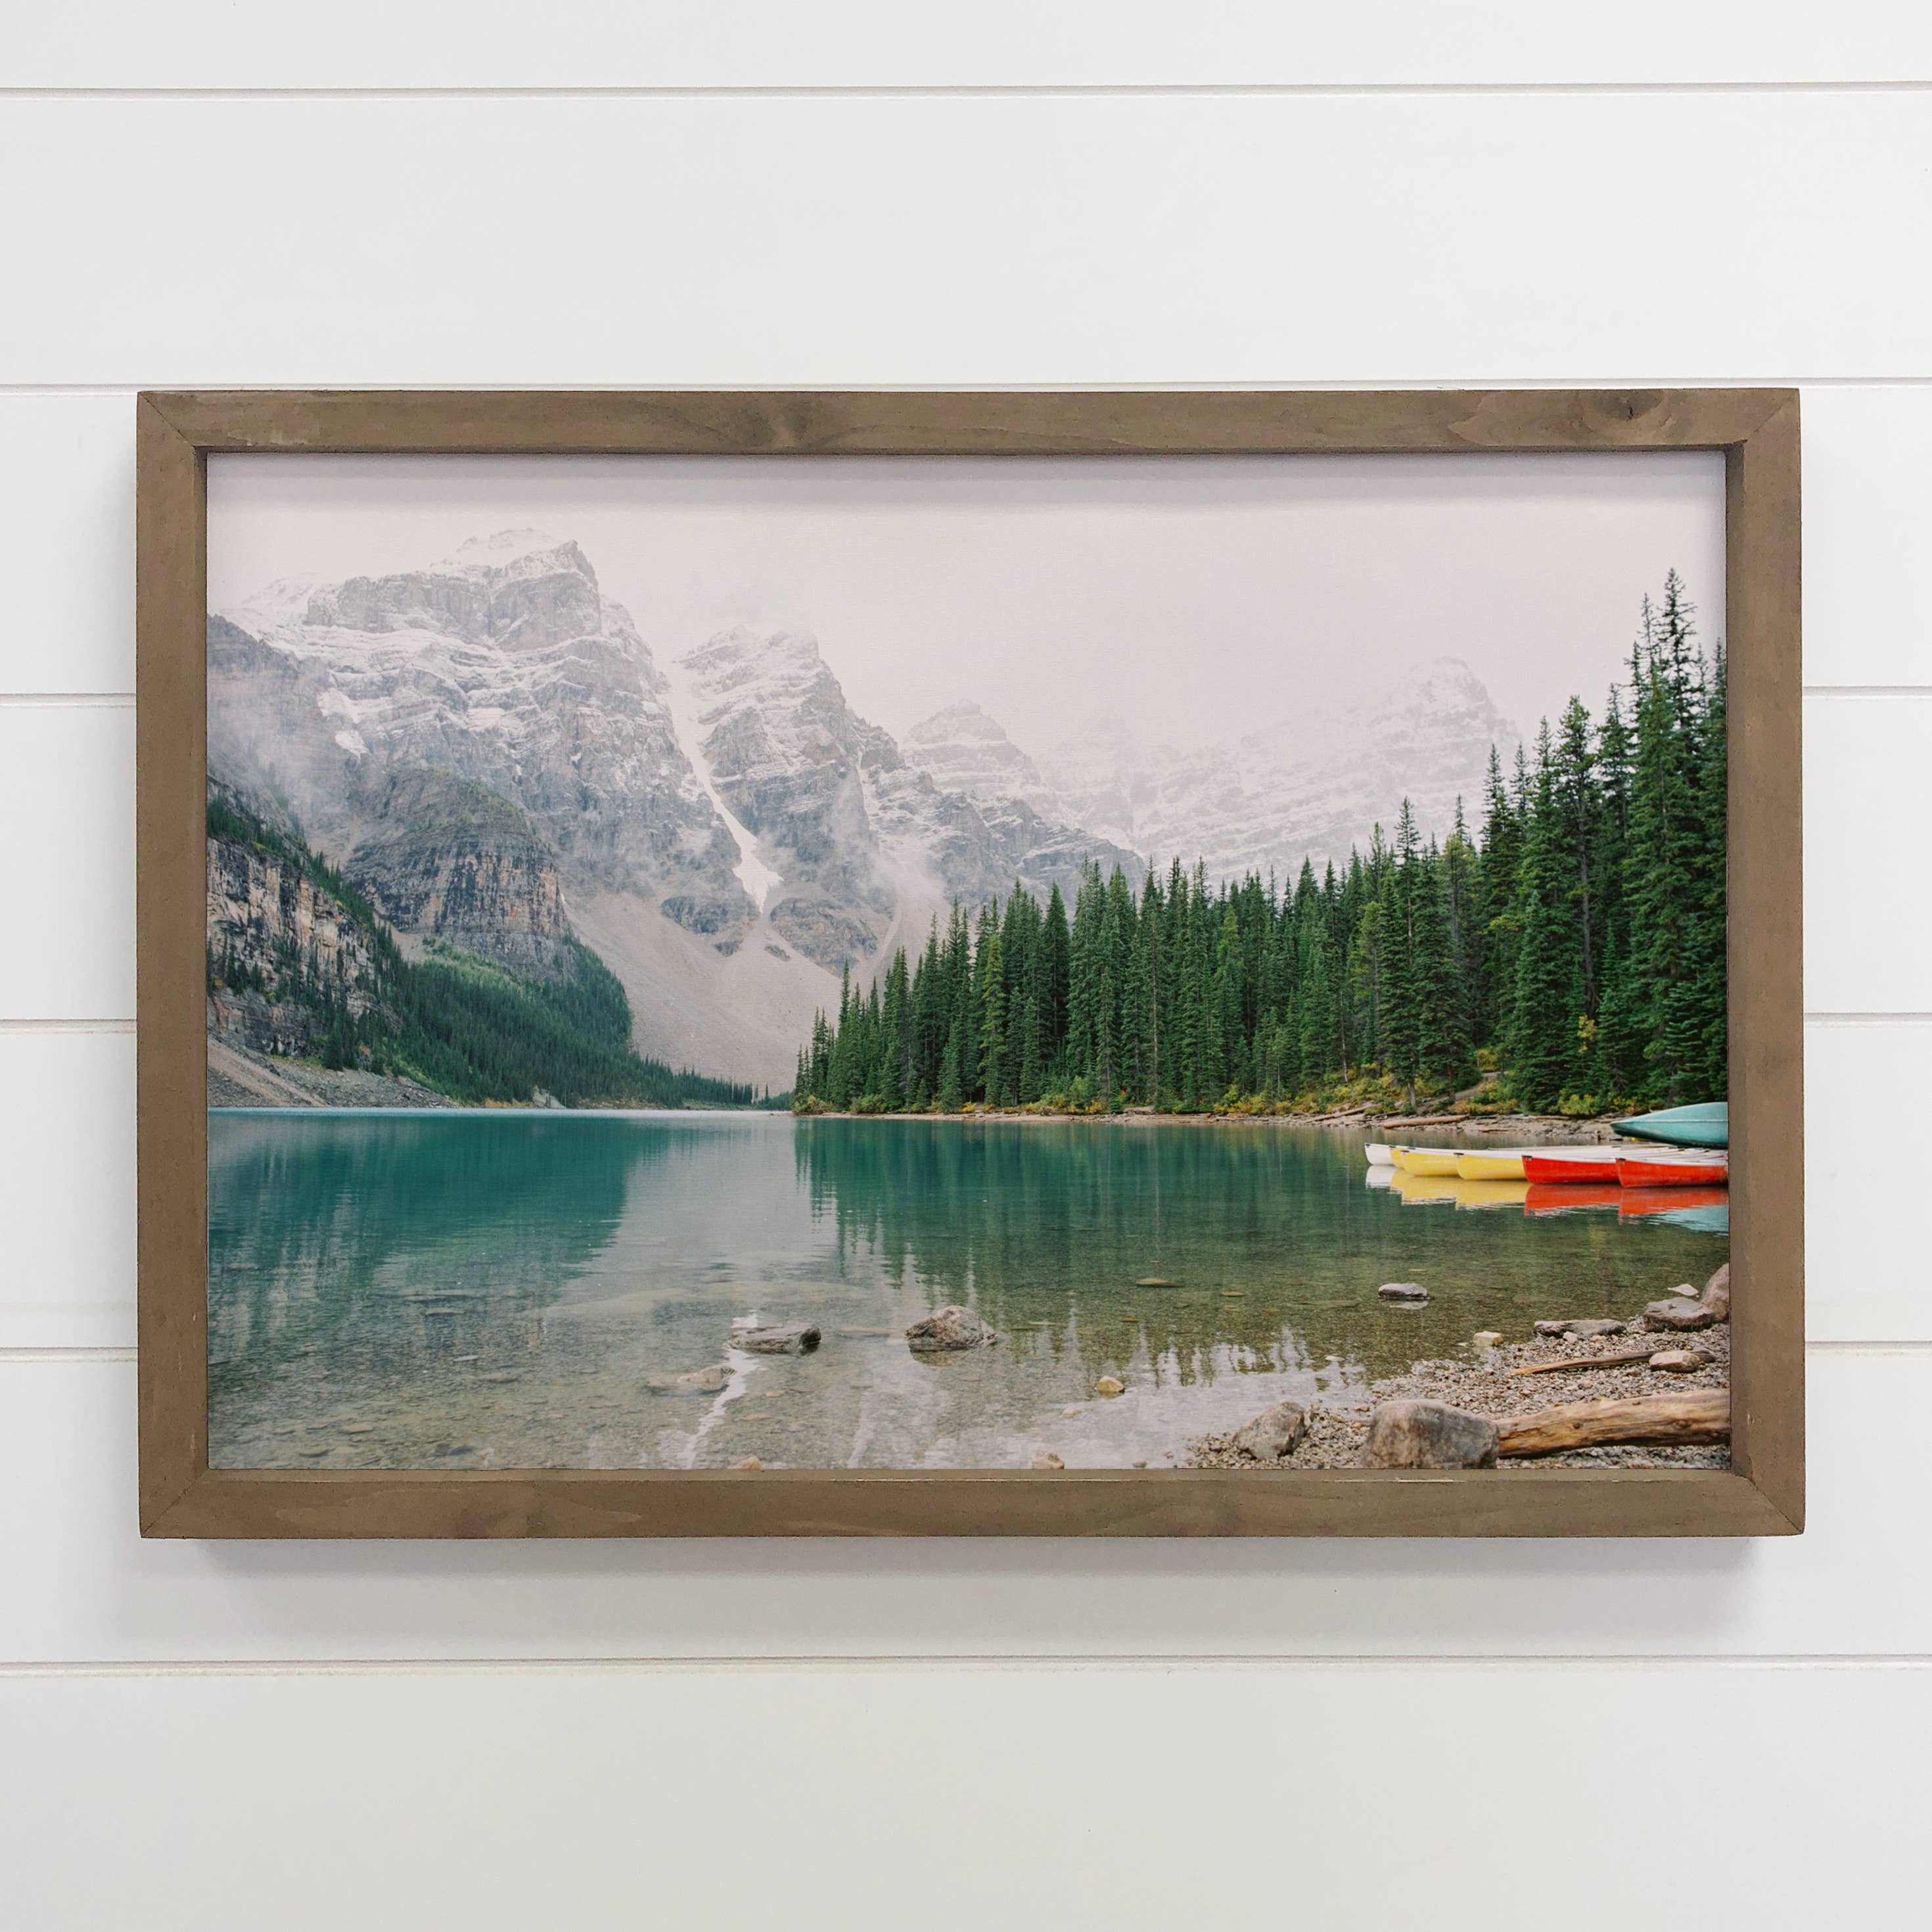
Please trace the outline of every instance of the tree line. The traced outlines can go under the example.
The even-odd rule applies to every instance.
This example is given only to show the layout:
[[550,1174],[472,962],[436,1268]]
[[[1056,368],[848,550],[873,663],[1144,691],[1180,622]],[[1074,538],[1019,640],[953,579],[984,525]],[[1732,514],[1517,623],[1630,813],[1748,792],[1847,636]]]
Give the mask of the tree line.
[[913,962],[902,948],[864,992],[846,969],[836,1016],[819,1015],[797,1060],[793,1104],[799,1111],[958,1112],[969,1106],[1104,1111],[1130,1105],[1178,1111],[1292,1111],[1360,1099],[1408,1106],[1483,1084],[1478,1104],[1577,1113],[1724,1097],[1726,1090],[1725,667],[1722,644],[1704,653],[1684,584],[1673,570],[1658,602],[1644,598],[1626,682],[1612,686],[1598,716],[1575,697],[1507,772],[1492,746],[1480,827],[1468,824],[1460,800],[1447,837],[1424,841],[1406,800],[1393,832],[1318,878],[1308,860],[1290,886],[1256,875],[1220,883],[1175,860],[1135,890],[1120,870],[1085,865],[1070,908],[1056,883],[1042,901],[1022,886],[970,913],[956,902]]

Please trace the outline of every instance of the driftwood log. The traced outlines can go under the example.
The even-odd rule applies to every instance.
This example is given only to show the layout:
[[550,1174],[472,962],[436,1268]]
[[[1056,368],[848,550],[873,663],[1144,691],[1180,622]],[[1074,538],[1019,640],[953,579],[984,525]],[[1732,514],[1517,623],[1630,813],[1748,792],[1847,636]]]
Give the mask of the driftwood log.
[[1499,1422],[1498,1455],[1503,1457],[1539,1456],[1573,1449],[1614,1444],[1683,1444],[1728,1442],[1730,1433],[1730,1403],[1729,1390],[1710,1390],[1638,1398],[1610,1399],[1558,1406]]
[[1521,1377],[1546,1372],[1624,1366],[1648,1360],[1658,1350],[1654,1339],[1643,1346],[1590,1355],[1577,1356],[1510,1368],[1504,1372],[1508,1376]]

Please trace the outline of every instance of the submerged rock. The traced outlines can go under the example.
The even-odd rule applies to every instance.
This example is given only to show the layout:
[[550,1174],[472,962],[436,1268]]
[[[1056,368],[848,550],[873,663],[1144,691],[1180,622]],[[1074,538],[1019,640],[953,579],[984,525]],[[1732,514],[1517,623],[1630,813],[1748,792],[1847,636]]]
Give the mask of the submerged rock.
[[1366,1464],[1370,1468],[1445,1469],[1496,1466],[1499,1434],[1496,1425],[1488,1419],[1444,1403],[1421,1400],[1395,1400],[1379,1403],[1371,1414],[1365,1453]]
[[997,1332],[974,1312],[958,1305],[948,1305],[914,1322],[904,1331],[908,1347],[914,1352],[934,1352],[968,1349],[990,1344],[998,1340]]
[[1378,1296],[1385,1300],[1401,1303],[1418,1304],[1427,1301],[1429,1296],[1426,1288],[1418,1284],[1406,1282],[1390,1282],[1381,1285],[1377,1290]]
[[1154,1276],[1139,1279],[1134,1286],[1145,1288],[1166,1288],[1178,1286],[1178,1283],[1170,1279]]
[[1097,1380],[1095,1384],[1096,1394],[1104,1396],[1115,1396],[1124,1393],[1126,1384],[1118,1378],[1112,1376],[1102,1376]]
[[1712,1309],[1715,1319],[1719,1322],[1728,1322],[1730,1303],[1730,1267],[1727,1260],[1708,1280],[1700,1298],[1704,1304]]
[[734,1330],[729,1338],[730,1346],[751,1352],[770,1354],[807,1354],[819,1348],[822,1338],[820,1330],[815,1325],[803,1322],[763,1324],[745,1330]]
[[761,1469],[763,1466],[760,1460],[755,1456],[748,1456],[730,1466],[732,1470],[736,1472],[754,1472]]
[[1066,1466],[1061,1458],[1052,1452],[1043,1450],[1034,1452],[1030,1466],[1033,1470],[1046,1471],[1063,1470]]
[[674,1376],[657,1376],[647,1378],[646,1386],[656,1393],[675,1395],[712,1394],[721,1392],[729,1382],[729,1371],[723,1364],[717,1364]]
[[1260,1461],[1278,1462],[1294,1451],[1307,1432],[1307,1413],[1302,1404],[1284,1400],[1264,1410],[1234,1432],[1232,1439],[1234,1447]]
[[1713,1309],[1684,1292],[1648,1304],[1643,1312],[1644,1328],[1654,1330],[1689,1331],[1712,1327],[1718,1318]]

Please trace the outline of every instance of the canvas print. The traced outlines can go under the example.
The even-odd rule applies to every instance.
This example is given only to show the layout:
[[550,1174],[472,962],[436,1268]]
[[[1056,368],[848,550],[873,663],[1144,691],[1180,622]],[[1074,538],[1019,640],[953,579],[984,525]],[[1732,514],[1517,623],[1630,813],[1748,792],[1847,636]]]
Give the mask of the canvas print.
[[1726,1464],[1729,1410],[1724,478],[1718,456],[1683,454],[962,459],[220,456],[208,460],[207,937],[210,1462],[218,1468],[1293,1468]]

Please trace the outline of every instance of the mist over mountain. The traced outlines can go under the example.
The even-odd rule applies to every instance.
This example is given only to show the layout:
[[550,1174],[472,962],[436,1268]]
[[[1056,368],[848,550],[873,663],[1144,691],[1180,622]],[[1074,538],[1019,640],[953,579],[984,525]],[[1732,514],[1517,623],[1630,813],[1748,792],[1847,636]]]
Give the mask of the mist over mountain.
[[1516,736],[1467,667],[1449,659],[1340,715],[1287,720],[1204,750],[1145,744],[1114,721],[1033,758],[975,701],[948,706],[897,739],[855,712],[818,641],[802,632],[728,628],[676,657],[663,654],[601,590],[592,563],[574,542],[520,530],[475,538],[427,568],[333,583],[289,578],[209,619],[210,776],[276,822],[289,822],[374,906],[412,958],[434,942],[526,972],[567,974],[586,944],[623,982],[640,1052],[679,1066],[784,1088],[816,1009],[836,1006],[842,965],[863,985],[901,944],[914,951],[956,898],[972,906],[1022,882],[1072,893],[1088,857],[1139,881],[1146,860],[1203,857],[1214,876],[1342,858],[1410,796],[1426,828],[1445,830],[1459,791],[1475,801],[1492,740],[1509,756]]

